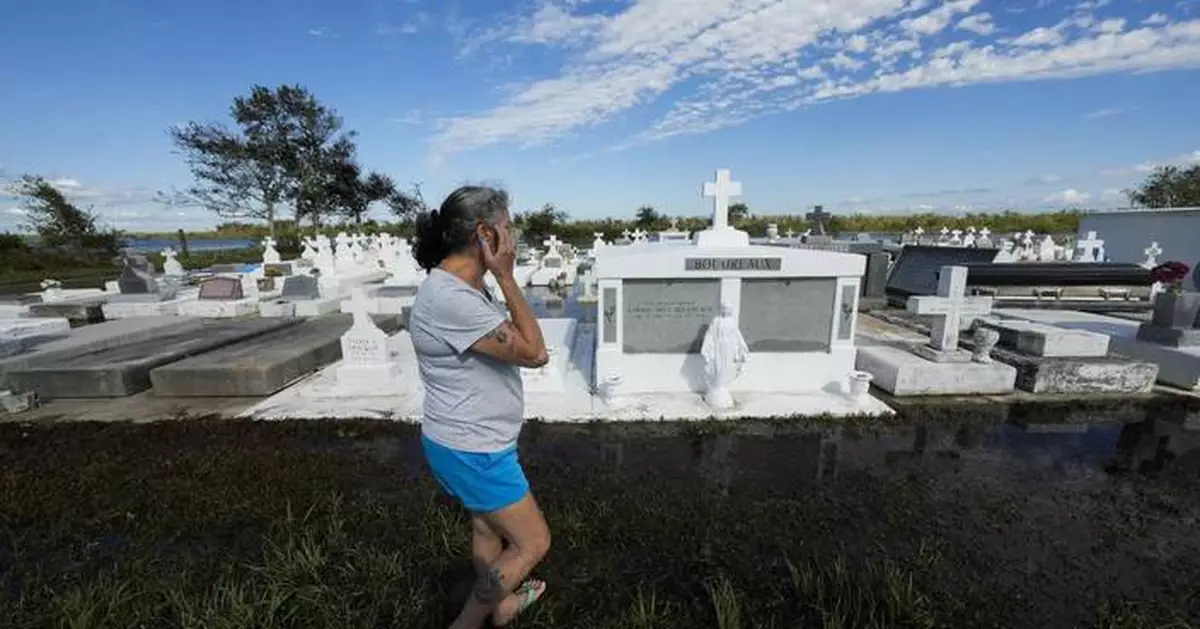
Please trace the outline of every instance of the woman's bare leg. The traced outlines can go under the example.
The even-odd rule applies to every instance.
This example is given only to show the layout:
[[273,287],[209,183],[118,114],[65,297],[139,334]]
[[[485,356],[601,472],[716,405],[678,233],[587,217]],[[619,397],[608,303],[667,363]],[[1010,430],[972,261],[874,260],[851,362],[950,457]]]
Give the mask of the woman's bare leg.
[[485,574],[492,564],[497,560],[504,548],[504,541],[498,532],[493,530],[482,514],[474,513],[471,518],[472,532],[471,553],[477,576]]
[[489,614],[493,614],[493,623],[499,626],[506,624],[516,614],[520,601],[511,595],[549,550],[550,534],[543,516],[532,495],[528,493],[520,501],[498,511],[481,516],[492,530],[499,533],[508,544],[488,569],[479,575],[470,598],[450,629],[479,629]]

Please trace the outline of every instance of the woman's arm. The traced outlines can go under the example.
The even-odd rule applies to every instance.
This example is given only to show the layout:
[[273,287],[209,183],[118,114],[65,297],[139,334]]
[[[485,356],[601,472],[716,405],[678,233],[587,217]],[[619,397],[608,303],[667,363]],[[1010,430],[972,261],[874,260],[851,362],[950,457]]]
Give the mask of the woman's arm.
[[490,247],[483,247],[484,255],[488,268],[496,278],[504,297],[512,320],[506,321],[471,346],[473,350],[505,362],[533,368],[544,366],[549,359],[542,331],[513,275],[512,267],[516,252],[510,234],[504,229],[498,234],[499,244],[496,252],[492,253]]

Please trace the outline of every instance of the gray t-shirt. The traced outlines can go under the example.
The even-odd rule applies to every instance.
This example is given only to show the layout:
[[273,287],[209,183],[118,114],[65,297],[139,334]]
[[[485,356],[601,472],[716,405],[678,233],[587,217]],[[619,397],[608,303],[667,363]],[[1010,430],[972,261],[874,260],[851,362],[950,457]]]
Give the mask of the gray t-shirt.
[[474,452],[494,452],[503,450],[515,444],[522,425],[524,410],[523,386],[519,367],[470,350],[473,344],[507,320],[507,308],[486,294],[475,289],[448,272],[434,268],[420,286],[411,310],[408,326],[417,356],[420,374],[424,385],[423,435],[452,449]]

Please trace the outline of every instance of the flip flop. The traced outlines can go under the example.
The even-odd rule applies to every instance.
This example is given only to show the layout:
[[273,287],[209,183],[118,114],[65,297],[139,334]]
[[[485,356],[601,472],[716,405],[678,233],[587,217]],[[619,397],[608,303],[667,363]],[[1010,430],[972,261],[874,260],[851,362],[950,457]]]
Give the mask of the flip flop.
[[514,594],[519,597],[517,609],[514,615],[518,615],[536,602],[545,591],[546,587],[546,583],[542,582],[540,590],[533,581],[525,581]]
[[532,580],[523,583],[513,594],[518,600],[516,609],[503,625],[495,625],[498,626],[506,626],[516,619],[516,617],[526,610],[544,594],[546,589],[546,583],[542,581],[540,589]]

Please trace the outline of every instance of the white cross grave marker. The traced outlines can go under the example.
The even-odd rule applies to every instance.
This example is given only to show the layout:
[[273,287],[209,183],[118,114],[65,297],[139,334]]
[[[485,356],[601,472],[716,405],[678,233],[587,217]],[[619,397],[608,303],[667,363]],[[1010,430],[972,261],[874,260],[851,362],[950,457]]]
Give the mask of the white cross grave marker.
[[960,329],[964,319],[971,321],[992,311],[993,299],[988,296],[966,297],[968,271],[964,266],[942,266],[940,272],[937,296],[910,296],[906,304],[906,309],[915,315],[935,317],[929,345],[919,347],[914,350],[918,355],[939,362],[967,362],[971,360],[971,353],[958,348]]
[[266,264],[272,264],[281,262],[281,256],[275,248],[277,243],[274,238],[268,236],[261,242],[264,248],[263,261]]
[[542,244],[547,248],[547,254],[559,254],[559,247],[562,243],[558,240],[556,235],[550,234],[547,240],[544,240]]
[[1147,258],[1141,265],[1146,268],[1151,269],[1158,265],[1157,257],[1164,252],[1156,241],[1154,241],[1143,251]]
[[713,230],[720,230],[728,227],[728,209],[730,198],[742,195],[742,184],[731,180],[730,169],[718,169],[716,173],[715,181],[703,183],[702,195],[707,198],[713,198]]

